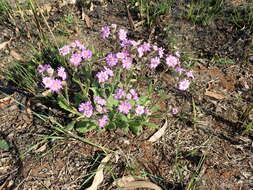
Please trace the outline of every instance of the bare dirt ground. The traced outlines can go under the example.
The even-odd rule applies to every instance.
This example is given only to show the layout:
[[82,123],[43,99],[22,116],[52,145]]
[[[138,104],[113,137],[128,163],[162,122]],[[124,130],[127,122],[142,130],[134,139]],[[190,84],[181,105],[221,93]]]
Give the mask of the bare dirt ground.
[[[57,39],[70,41],[78,39],[95,46],[99,49],[107,49],[98,37],[101,26],[114,23],[129,29],[130,37],[148,39],[152,42],[156,41],[160,44],[170,48],[176,45],[191,67],[195,77],[194,90],[186,93],[181,93],[174,88],[172,78],[169,74],[157,71],[157,77],[162,80],[158,88],[167,94],[172,98],[167,99],[159,98],[159,90],[157,94],[157,101],[161,108],[161,112],[169,110],[173,107],[180,107],[180,117],[167,116],[168,128],[162,138],[157,143],[148,143],[147,139],[156,131],[147,129],[139,137],[119,131],[89,132],[82,136],[95,143],[117,151],[116,156],[109,161],[109,169],[105,174],[105,178],[99,190],[118,189],[112,185],[115,179],[131,174],[145,176],[164,189],[193,189],[190,185],[194,183],[195,189],[218,190],[226,190],[253,189],[253,138],[252,133],[242,135],[243,127],[237,123],[242,118],[242,114],[253,101],[253,55],[252,51],[253,43],[253,26],[246,26],[244,30],[239,29],[232,23],[221,18],[217,19],[207,26],[195,25],[185,19],[181,19],[176,15],[185,8],[175,2],[172,13],[163,15],[158,19],[154,26],[150,28],[141,25],[134,31],[130,28],[128,15],[123,2],[119,1],[94,1],[93,8],[81,10],[77,5],[62,5],[52,0],[47,19]],[[0,149],[0,189],[17,189],[26,190],[59,189],[63,190],[82,189],[88,188],[93,180],[88,178],[94,173],[104,155],[100,149],[66,137],[55,140],[42,138],[54,134],[49,124],[44,122],[32,115],[30,110],[38,109],[33,102],[33,98],[7,82],[4,78],[0,77],[0,90],[12,97],[7,97],[2,92],[0,104],[0,138],[5,140],[12,146],[8,151]],[[21,23],[18,27],[8,22],[0,24],[0,43],[12,39],[7,48],[0,50],[0,64],[4,69],[18,58],[11,53],[12,49],[26,59],[30,56],[28,43],[39,48],[40,44],[36,38],[36,30],[34,25],[30,23],[24,24],[19,17],[13,19]],[[73,23],[64,28],[61,24],[62,18],[69,18],[69,14],[73,16]],[[21,29],[26,27],[30,32],[30,39]],[[252,111],[245,120],[248,124],[253,118]],[[165,120],[156,120],[162,126]],[[27,107],[20,106],[16,101],[20,102]],[[139,22],[137,17],[133,22]],[[239,6],[235,3],[230,6]]]

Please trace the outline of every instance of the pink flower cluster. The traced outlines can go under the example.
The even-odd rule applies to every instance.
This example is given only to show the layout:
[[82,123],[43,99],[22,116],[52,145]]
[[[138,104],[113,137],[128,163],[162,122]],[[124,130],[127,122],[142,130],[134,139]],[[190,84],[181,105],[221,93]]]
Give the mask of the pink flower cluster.
[[67,78],[67,74],[64,67],[60,66],[61,67],[58,67],[56,71],[48,64],[43,64],[45,65],[39,65],[37,69],[38,72],[42,74],[42,82],[45,87],[46,88],[50,89],[53,92],[59,92],[62,88],[63,80],[64,82]]
[[[144,114],[149,115],[150,113],[148,109],[143,106],[138,104],[139,97],[137,91],[133,89],[130,89],[128,93],[123,90],[124,89],[119,88],[115,90],[114,99],[119,100],[120,100],[120,104],[118,107],[118,111],[122,113],[127,115],[127,114],[131,112],[132,108],[134,108],[134,111],[135,115],[139,116]],[[134,102],[133,106],[129,100],[135,100],[135,104]]]
[[105,114],[108,112],[106,108],[104,107],[107,103],[106,100],[99,96],[95,96],[94,98],[94,102],[95,106],[94,108],[91,101],[87,101],[80,104],[78,109],[80,113],[82,113],[85,117],[90,118],[94,115],[95,118],[97,118],[96,115],[100,115],[103,114],[101,118],[99,119],[98,120],[98,126],[102,128],[106,126],[108,122],[109,119],[107,115]]
[[114,76],[114,74],[112,70],[106,67],[104,67],[103,70],[97,73],[96,76],[98,78],[98,82],[101,83],[103,83],[109,80],[109,76],[110,77]]
[[70,55],[70,59],[69,60],[71,64],[75,66],[79,66],[83,60],[84,60],[88,59],[92,57],[92,51],[86,48],[80,41],[77,40],[75,41],[69,45],[66,45],[59,49],[59,51],[60,55],[65,56]]

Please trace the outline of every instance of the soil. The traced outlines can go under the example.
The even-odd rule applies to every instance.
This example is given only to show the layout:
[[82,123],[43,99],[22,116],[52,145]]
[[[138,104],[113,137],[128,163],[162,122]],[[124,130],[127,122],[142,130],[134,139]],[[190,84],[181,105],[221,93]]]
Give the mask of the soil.
[[[243,189],[248,190],[253,188],[253,137],[252,133],[243,134],[244,126],[237,122],[242,119],[243,113],[253,101],[253,39],[253,27],[247,24],[243,30],[224,18],[217,18],[207,26],[195,25],[188,20],[178,16],[184,10],[187,3],[173,3],[172,12],[159,17],[153,26],[139,25],[134,32],[131,26],[124,2],[116,1],[94,1],[89,9],[72,4],[63,4],[59,1],[47,1],[50,10],[46,17],[58,41],[70,41],[77,39],[103,50],[107,48],[105,43],[98,39],[101,26],[114,23],[129,30],[130,36],[136,39],[141,38],[165,46],[170,52],[175,46],[181,53],[182,59],[188,60],[186,66],[192,69],[195,77],[194,84],[191,91],[183,93],[175,89],[173,80],[170,74],[158,71],[156,76],[160,79],[159,88],[172,98],[168,99],[161,98],[158,91],[155,98],[161,109],[161,113],[174,107],[178,107],[181,113],[177,116],[167,115],[168,127],[161,139],[153,144],[147,140],[156,130],[146,129],[141,135],[137,136],[119,131],[93,131],[80,135],[94,143],[116,151],[115,156],[109,162],[109,170],[105,172],[105,178],[99,189],[103,190],[112,189],[117,189],[113,184],[114,179],[131,174],[145,176],[151,181],[164,189],[194,189],[191,185],[198,189],[214,190],[219,189],[236,190]],[[8,142],[11,148],[7,150],[0,150],[0,189],[40,190],[45,189],[85,189],[91,185],[92,179],[89,178],[96,170],[104,155],[103,150],[65,136],[61,138],[48,138],[55,135],[49,123],[43,122],[31,113],[36,109],[40,109],[39,105],[34,103],[32,97],[0,76],[0,139]],[[10,55],[11,50],[17,52],[23,59],[27,59],[31,54],[29,50],[31,44],[38,48],[40,44],[34,22],[24,24],[20,17],[13,17],[14,21],[21,24],[16,26],[11,22],[4,22],[0,24],[0,43],[12,39],[6,48],[0,51],[0,63],[3,72],[7,70],[9,65],[14,62],[17,56]],[[74,23],[66,28],[62,28],[68,35],[59,34],[59,30],[61,19],[69,14],[73,15]],[[245,119],[245,124],[252,122],[253,114],[252,110]],[[229,4],[231,9],[242,5],[244,1]],[[134,23],[139,23],[141,19],[133,15]],[[161,118],[154,121],[162,126],[164,122]],[[31,33],[24,33],[24,28]]]

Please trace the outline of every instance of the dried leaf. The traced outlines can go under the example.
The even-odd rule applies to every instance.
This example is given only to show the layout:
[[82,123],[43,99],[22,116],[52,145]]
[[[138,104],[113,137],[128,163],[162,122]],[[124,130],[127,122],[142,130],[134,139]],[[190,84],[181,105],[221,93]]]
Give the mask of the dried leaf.
[[91,28],[93,25],[93,23],[89,16],[84,13],[84,11],[82,11],[82,20],[84,20],[88,28]]
[[111,154],[108,155],[104,158],[102,160],[100,165],[99,165],[92,184],[89,188],[85,189],[87,190],[97,190],[99,185],[101,184],[104,178],[103,171],[105,165],[109,160],[111,158]]
[[145,188],[157,190],[161,190],[163,189],[153,183],[148,181],[140,180],[140,178],[138,178],[131,176],[125,176],[121,178],[116,180],[113,184],[123,190],[131,190],[139,188]]
[[23,57],[15,51],[13,50],[11,50],[10,53],[10,55],[16,59],[16,60],[20,61],[24,61]]
[[215,98],[216,99],[221,100],[226,98],[226,96],[222,95],[222,94],[210,91],[206,90],[205,95],[211,97]]
[[4,42],[0,44],[0,50],[3,49],[5,49],[10,42],[10,40],[5,42]]
[[1,99],[0,100],[0,108],[3,109],[3,107],[7,106],[8,105],[9,105],[15,101],[9,96],[6,97]]
[[148,141],[151,142],[155,142],[161,138],[164,134],[166,130],[167,126],[167,120],[166,120],[162,128],[159,129],[155,134],[150,137]]

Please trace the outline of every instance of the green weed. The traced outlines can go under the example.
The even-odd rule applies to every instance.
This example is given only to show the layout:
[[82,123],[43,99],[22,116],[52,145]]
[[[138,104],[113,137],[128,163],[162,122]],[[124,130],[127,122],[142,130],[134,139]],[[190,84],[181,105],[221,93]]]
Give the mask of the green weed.
[[222,10],[223,0],[193,0],[195,1],[191,1],[190,5],[188,7],[188,11],[187,9],[185,17],[189,20],[195,24],[206,25],[210,24],[215,18],[217,18]]
[[12,10],[10,5],[9,4],[6,0],[0,0],[0,22],[2,22],[8,19],[11,13],[11,9]]
[[156,21],[156,20],[159,16],[163,15],[169,11],[170,11],[172,6],[174,2],[174,0],[168,0],[170,1],[162,0],[155,0],[157,1],[151,0],[130,0],[129,2],[130,8],[132,12],[138,12],[139,16],[141,20],[145,20],[146,25],[149,26],[153,25]]

